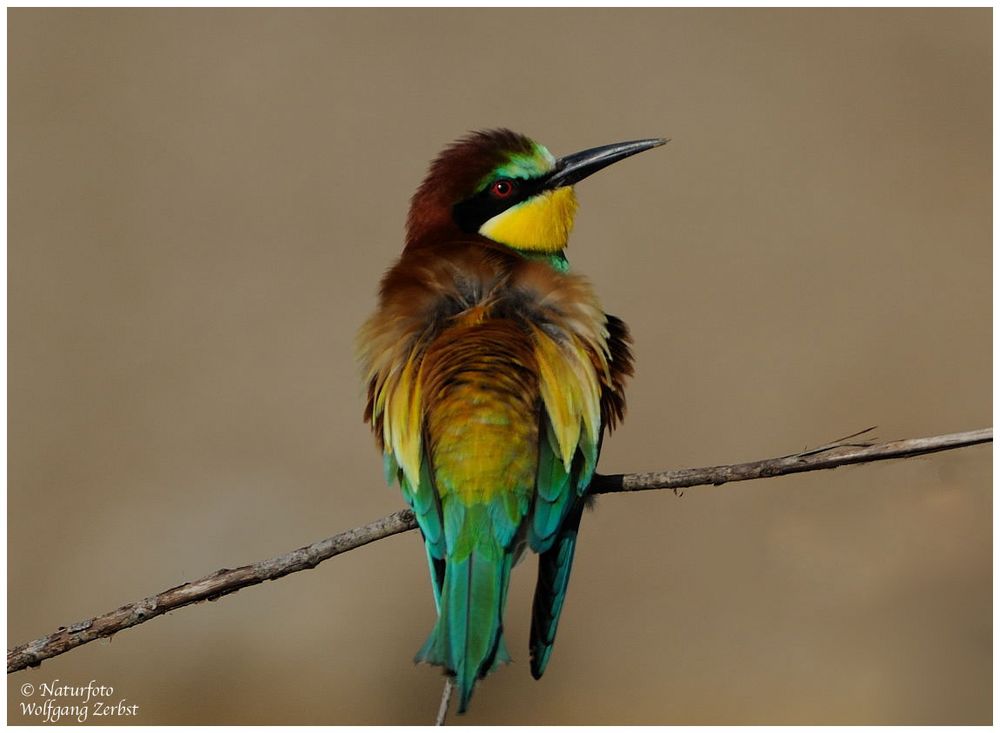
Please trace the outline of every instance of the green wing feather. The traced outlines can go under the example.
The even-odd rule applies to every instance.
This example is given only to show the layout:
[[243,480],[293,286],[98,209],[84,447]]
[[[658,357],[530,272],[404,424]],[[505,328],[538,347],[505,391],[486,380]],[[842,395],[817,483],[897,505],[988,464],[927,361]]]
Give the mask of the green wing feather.
[[585,502],[581,497],[575,501],[550,548],[540,555],[538,576],[532,610],[532,621],[529,645],[530,649],[531,673],[535,679],[539,679],[545,671],[553,647],[557,629],[568,586],[576,546],[579,527]]
[[425,456],[421,465],[419,486],[414,488],[400,469],[392,455],[387,453],[384,458],[387,479],[391,485],[393,474],[397,479],[403,495],[407,502],[413,510],[423,538],[431,577],[436,609],[440,612],[441,594],[444,576],[445,540],[438,497],[433,487],[428,462]]
[[546,450],[544,438],[540,454],[543,458],[548,451],[556,468],[542,458],[539,465],[538,486],[531,536],[532,548],[539,553],[539,569],[533,602],[531,631],[529,643],[532,675],[537,679],[543,674],[551,654],[562,609],[566,596],[585,499],[584,495],[592,477],[596,456],[588,459],[582,447],[576,454],[570,474],[565,473],[562,462],[556,458],[552,447]]
[[545,426],[540,438],[536,492],[533,514],[529,531],[529,546],[536,552],[540,553],[549,549],[556,538],[558,529],[569,507],[571,495],[575,493],[570,483],[570,475],[558,453],[558,446],[550,421],[543,418]]
[[[558,445],[549,419],[542,417],[546,427],[541,433],[535,505],[529,535],[531,548],[539,553],[539,570],[533,602],[531,631],[529,643],[532,675],[538,680],[544,672],[550,657],[567,592],[587,490],[593,477],[603,441],[603,427],[609,424],[603,420],[596,444],[589,439],[588,431],[582,430],[571,468],[567,471],[558,456]],[[624,354],[628,358],[627,346],[621,346]],[[606,391],[603,399],[609,399]]]

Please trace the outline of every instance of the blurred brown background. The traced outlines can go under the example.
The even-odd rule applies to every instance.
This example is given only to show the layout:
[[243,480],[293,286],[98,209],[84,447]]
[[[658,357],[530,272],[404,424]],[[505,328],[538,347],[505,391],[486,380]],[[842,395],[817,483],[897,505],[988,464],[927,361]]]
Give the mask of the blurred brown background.
[[[570,259],[634,332],[638,362],[626,425],[605,444],[604,472],[704,465],[787,454],[876,423],[883,440],[972,429],[991,424],[991,10],[14,10],[9,11],[9,644],[14,644],[206,573],[275,555],[402,507],[398,493],[385,487],[362,409],[351,340],[373,305],[377,279],[398,253],[408,197],[438,148],[469,129],[503,125],[531,134],[558,154],[625,139],[663,134],[673,142],[585,181]],[[506,622],[515,662],[479,687],[467,723],[989,723],[991,719],[991,448],[979,447],[931,457],[725,487],[605,497],[587,518],[559,640],[545,679],[530,680],[526,649],[534,560],[516,571]],[[170,615],[8,678],[8,720],[19,723],[22,682],[104,683],[140,707],[139,723],[429,723],[437,707],[442,678],[410,661],[434,622],[433,602],[416,534],[377,543],[286,579]]]

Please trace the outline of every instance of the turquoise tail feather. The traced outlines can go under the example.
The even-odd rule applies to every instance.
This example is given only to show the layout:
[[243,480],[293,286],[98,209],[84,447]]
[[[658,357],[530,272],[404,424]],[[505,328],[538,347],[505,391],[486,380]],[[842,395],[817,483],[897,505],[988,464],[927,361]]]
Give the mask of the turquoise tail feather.
[[440,597],[440,614],[431,635],[416,656],[416,661],[443,666],[454,679],[458,694],[458,712],[466,712],[476,681],[510,659],[502,635],[502,616],[513,558],[497,541],[490,529],[486,506],[459,506],[455,508],[464,525],[460,541],[446,563]]

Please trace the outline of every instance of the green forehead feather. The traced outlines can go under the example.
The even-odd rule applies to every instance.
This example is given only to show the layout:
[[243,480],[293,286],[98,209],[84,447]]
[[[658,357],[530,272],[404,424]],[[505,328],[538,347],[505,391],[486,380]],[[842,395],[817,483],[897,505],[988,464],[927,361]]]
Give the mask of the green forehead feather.
[[518,152],[509,154],[506,160],[478,183],[480,188],[498,178],[510,178],[529,179],[543,175],[551,171],[555,165],[555,159],[545,147],[536,143],[532,143],[533,150],[529,153]]

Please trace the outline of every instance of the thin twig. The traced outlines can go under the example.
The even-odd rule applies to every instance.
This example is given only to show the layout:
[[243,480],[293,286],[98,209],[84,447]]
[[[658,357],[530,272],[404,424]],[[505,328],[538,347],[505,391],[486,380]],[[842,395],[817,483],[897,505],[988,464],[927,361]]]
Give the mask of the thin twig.
[[[325,560],[375,541],[416,528],[416,523],[411,510],[402,510],[389,515],[367,525],[343,532],[280,556],[234,569],[223,569],[203,578],[164,591],[106,613],[60,629],[51,634],[15,647],[7,652],[8,673],[39,665],[43,661],[100,638],[109,636],[179,608],[206,600],[212,600],[247,587],[314,567]],[[662,489],[677,489],[770,477],[833,468],[844,465],[908,457],[992,442],[992,428],[975,431],[895,441],[876,445],[838,445],[817,454],[816,449],[799,454],[747,463],[649,473],[594,476],[592,493],[610,493]]]
[[799,453],[781,457],[786,458],[798,456],[805,456],[826,451],[834,448],[847,446],[864,447],[874,445],[878,438],[872,437],[862,441],[852,442],[847,442],[852,439],[872,432],[878,426],[872,426],[867,428],[837,439],[826,444],[810,449],[806,449]]
[[446,676],[443,690],[438,712],[435,721],[435,726],[441,726],[445,725],[450,702],[454,686],[453,680],[450,676]]

